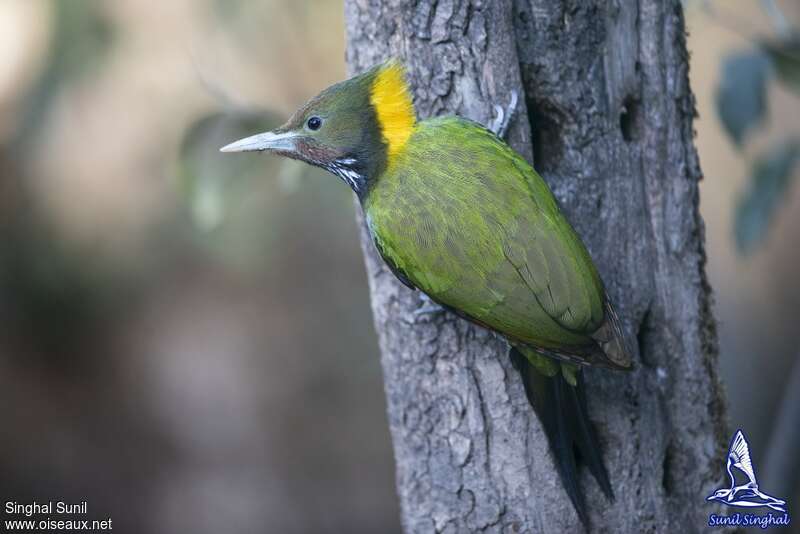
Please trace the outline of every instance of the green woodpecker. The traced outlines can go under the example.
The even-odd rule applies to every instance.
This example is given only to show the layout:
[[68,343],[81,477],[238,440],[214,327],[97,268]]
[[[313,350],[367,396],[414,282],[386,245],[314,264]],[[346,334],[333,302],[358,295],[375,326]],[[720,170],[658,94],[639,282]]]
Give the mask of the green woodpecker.
[[521,374],[525,391],[545,429],[562,482],[582,521],[586,520],[576,468],[576,452],[609,498],[614,497],[595,434],[588,420],[580,366],[626,369],[632,364],[620,326],[590,254],[561,211],[546,183],[526,161],[493,132],[472,121],[455,116],[417,120],[403,66],[391,60],[349,80],[333,85],[308,102],[277,130],[248,137],[220,149],[225,152],[267,151],[322,167],[342,179],[357,195],[375,246],[391,271],[408,287],[422,291],[434,302],[463,318],[503,335],[509,343],[512,360]]

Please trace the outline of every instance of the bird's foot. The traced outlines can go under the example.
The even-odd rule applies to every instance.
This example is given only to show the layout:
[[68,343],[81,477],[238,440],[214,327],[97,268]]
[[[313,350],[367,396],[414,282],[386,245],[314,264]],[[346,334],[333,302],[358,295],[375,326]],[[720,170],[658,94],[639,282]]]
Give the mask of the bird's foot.
[[428,315],[435,315],[446,311],[442,307],[435,303],[424,293],[420,293],[420,299],[422,302],[422,306],[412,312],[415,322],[421,317]]
[[505,138],[511,121],[514,115],[518,101],[518,95],[516,91],[512,90],[511,93],[511,98],[508,106],[505,110],[501,105],[495,105],[496,116],[489,128],[500,138]]

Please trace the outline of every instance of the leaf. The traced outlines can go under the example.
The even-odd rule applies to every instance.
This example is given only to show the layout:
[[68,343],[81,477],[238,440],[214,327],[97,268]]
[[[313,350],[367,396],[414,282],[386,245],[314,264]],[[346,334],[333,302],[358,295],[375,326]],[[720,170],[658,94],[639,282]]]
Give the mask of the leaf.
[[273,164],[273,159],[261,157],[258,153],[224,154],[219,152],[220,147],[237,139],[272,129],[280,123],[275,113],[261,111],[239,111],[226,113],[216,112],[200,118],[188,127],[181,144],[178,163],[180,184],[183,196],[188,205],[193,223],[202,230],[213,230],[222,224],[237,200],[248,194],[248,178],[263,176],[265,166]]
[[735,237],[740,253],[746,254],[752,251],[754,246],[764,237],[775,214],[776,208],[784,197],[795,165],[800,157],[800,138],[783,143],[761,157],[756,161],[752,169],[750,183],[738,202],[735,213]]
[[783,83],[787,88],[797,94],[800,94],[800,33],[794,33],[789,37],[777,42],[763,42],[762,47],[768,54],[774,66],[779,81]]
[[752,51],[738,52],[726,57],[722,65],[721,81],[716,93],[716,105],[718,114],[726,130],[736,144],[741,146],[746,134],[763,121],[766,110],[765,90],[770,64],[768,56],[758,50]]

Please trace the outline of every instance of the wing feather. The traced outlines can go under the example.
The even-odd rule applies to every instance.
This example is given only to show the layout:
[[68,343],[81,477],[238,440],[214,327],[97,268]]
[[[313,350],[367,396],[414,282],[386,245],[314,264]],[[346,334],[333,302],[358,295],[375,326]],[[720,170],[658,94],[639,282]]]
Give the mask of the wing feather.
[[748,445],[740,429],[736,434],[730,448],[729,453],[734,465],[742,471],[749,478],[751,482],[755,482],[756,480]]

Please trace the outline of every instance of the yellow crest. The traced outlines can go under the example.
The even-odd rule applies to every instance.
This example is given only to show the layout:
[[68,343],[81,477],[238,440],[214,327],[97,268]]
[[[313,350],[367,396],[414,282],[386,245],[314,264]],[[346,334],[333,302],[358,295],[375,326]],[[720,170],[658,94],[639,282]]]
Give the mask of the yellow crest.
[[370,101],[376,112],[382,134],[387,145],[390,159],[402,149],[412,134],[416,121],[415,111],[405,77],[405,69],[397,60],[391,60],[380,67],[372,83],[370,91]]

